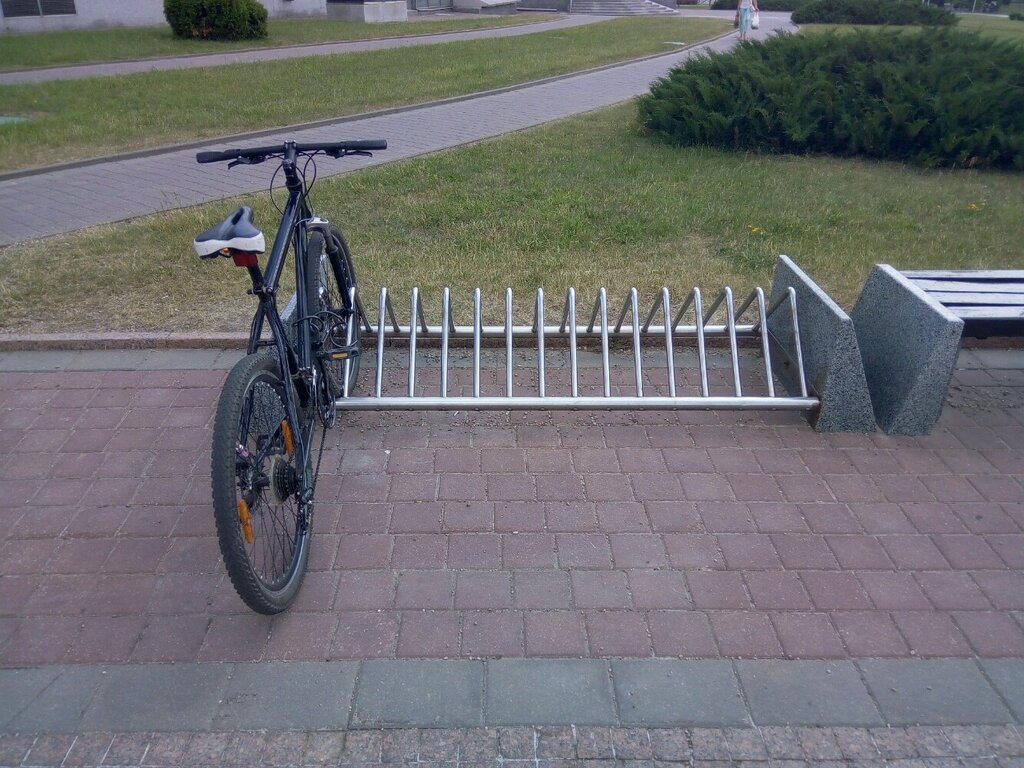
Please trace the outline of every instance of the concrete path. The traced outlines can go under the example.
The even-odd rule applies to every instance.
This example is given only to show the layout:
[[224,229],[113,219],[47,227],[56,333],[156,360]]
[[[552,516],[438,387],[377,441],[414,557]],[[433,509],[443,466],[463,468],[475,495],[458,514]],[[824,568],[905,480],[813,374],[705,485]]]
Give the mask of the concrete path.
[[258,49],[212,54],[200,54],[128,61],[41,68],[23,71],[0,72],[0,85],[100,77],[146,72],[207,67],[239,63],[280,60],[293,58],[339,54],[498,37],[512,37],[553,30],[565,29],[604,21],[611,17],[574,15],[548,22],[424,35]]
[[[353,158],[342,161],[320,160],[317,171],[324,177],[482,140],[627,100],[647,91],[652,81],[664,75],[673,66],[704,50],[726,50],[736,42],[732,33],[713,42],[666,55],[470,97],[326,122],[306,129],[290,129],[228,144],[214,139],[200,145],[205,148],[273,144],[288,138],[302,141],[386,138],[390,148],[371,159]],[[41,237],[233,196],[266,192],[274,169],[273,164],[227,170],[225,165],[200,166],[194,162],[195,147],[53,171],[0,181],[0,245]],[[762,14],[761,37],[788,26],[788,14]]]

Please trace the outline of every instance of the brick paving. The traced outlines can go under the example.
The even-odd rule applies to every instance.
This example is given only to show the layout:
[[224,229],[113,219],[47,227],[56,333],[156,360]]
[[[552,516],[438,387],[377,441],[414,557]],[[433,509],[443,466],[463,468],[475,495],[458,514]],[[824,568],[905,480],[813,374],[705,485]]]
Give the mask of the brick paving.
[[1017,726],[873,728],[857,728],[661,729],[572,726],[550,727],[443,729],[404,729],[392,731],[330,731],[170,733],[101,733],[34,735],[0,735],[0,768],[79,766],[159,768],[166,766],[348,766],[417,765],[433,768],[500,766],[547,768],[646,768],[654,766],[679,765],[727,768],[734,766],[774,766],[797,768],[810,764],[835,767],[886,768],[1017,768],[1024,760],[1024,740]]
[[177,370],[8,372],[0,375],[0,517],[0,662],[6,666],[97,663],[527,656],[845,659],[872,657],[1012,657],[1024,655],[1024,429],[1024,369],[960,369],[940,426],[926,438],[814,433],[797,414],[668,413],[344,414],[323,461],[311,571],[294,609],[274,619],[249,614],[224,576],[213,527],[208,476],[210,424],[224,370]]

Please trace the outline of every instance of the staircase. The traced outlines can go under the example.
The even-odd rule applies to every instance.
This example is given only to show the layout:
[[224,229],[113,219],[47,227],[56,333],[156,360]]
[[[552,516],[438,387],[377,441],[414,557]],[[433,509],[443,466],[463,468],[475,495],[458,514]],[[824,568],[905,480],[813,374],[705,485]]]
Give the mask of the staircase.
[[652,0],[571,0],[571,12],[581,14],[623,16],[646,15],[672,15],[675,11]]

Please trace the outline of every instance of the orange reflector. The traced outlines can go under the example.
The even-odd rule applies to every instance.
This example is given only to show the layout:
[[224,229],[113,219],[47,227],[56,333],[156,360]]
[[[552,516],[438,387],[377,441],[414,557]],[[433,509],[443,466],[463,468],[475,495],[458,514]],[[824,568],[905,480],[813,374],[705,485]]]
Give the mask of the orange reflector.
[[285,450],[287,455],[290,457],[293,455],[294,449],[293,435],[287,420],[283,420],[281,423],[281,427]]
[[248,544],[252,544],[254,539],[254,534],[248,505],[245,500],[239,500],[237,505],[239,518],[241,524],[244,537]]
[[349,354],[344,352],[338,352],[340,353],[335,353],[330,356],[334,360],[344,360],[349,358]]

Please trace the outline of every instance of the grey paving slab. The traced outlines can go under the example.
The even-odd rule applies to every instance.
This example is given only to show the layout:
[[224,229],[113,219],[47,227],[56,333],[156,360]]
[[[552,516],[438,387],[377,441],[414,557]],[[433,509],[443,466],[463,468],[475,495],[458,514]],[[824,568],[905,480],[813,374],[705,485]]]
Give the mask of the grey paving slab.
[[225,357],[223,351],[214,349],[205,350],[167,350],[157,354],[151,354],[147,362],[147,368],[155,370],[179,370],[187,366],[202,369],[214,369],[220,367],[220,361]]
[[[651,83],[690,57],[709,50],[726,50],[734,44],[734,34],[669,54],[542,82],[440,103],[345,118],[307,128],[284,129],[246,140],[210,141],[203,146],[208,149],[274,144],[290,139],[302,142],[368,138],[387,138],[390,147],[371,158],[349,158],[342,162],[323,160],[318,165],[319,176],[323,178],[486,139],[628,100],[647,91]],[[167,210],[221,199],[228,195],[265,193],[275,169],[271,163],[232,169],[196,165],[194,147],[0,181],[0,245],[81,228],[85,226],[125,220],[157,210]],[[76,213],[76,223],[68,227],[59,215],[44,218],[15,213],[13,206],[26,199],[34,200],[37,210],[69,209]],[[789,25],[788,14],[762,14],[762,36]],[[139,173],[161,181],[140,188]],[[102,174],[102,195],[97,195],[97,174]],[[84,199],[95,207],[87,210],[79,203]],[[318,212],[329,219],[331,211]]]
[[66,369],[83,371],[96,370],[133,370],[147,368],[151,350],[122,350],[114,349],[95,352],[81,352],[75,355],[67,364]]
[[360,673],[350,722],[355,727],[468,727],[483,725],[483,691],[484,665],[481,661],[461,660],[375,660],[364,662]]
[[191,664],[187,665],[153,664],[109,667],[91,704],[82,716],[81,727],[86,730],[108,730],[114,727],[124,731],[206,730],[219,709],[232,667],[226,664]]
[[0,727],[6,726],[23,710],[30,705],[43,690],[53,683],[60,673],[60,668],[51,667],[47,668],[11,669],[0,669],[0,703]]
[[42,690],[14,717],[4,726],[6,730],[25,732],[47,731],[54,732],[71,732],[79,728],[83,713],[89,705],[103,678],[104,670],[96,667],[62,667],[54,680]]
[[794,661],[753,660],[736,662],[737,673],[748,702],[753,722],[758,725],[881,725],[883,721],[854,665],[847,661]]
[[642,660],[617,660],[612,663],[612,674],[619,717],[622,724],[656,726],[694,726],[717,727],[750,725],[750,721],[731,663],[724,661],[692,661],[668,659],[646,659]]
[[889,723],[903,725],[988,724],[1012,722],[1012,715],[973,661],[953,659],[934,659],[912,662],[897,660],[870,660],[858,662],[871,693]]
[[555,659],[547,660],[504,659],[489,662],[487,673],[486,723],[490,725],[611,724],[616,720],[608,663],[602,660]]
[[[745,661],[654,659],[555,659],[439,660],[375,660],[359,662],[273,662],[258,664],[214,664],[208,663],[56,666],[0,671],[0,734],[98,732],[209,732],[335,730],[415,727],[440,728],[591,725],[666,728],[740,728],[781,725],[834,727],[931,726],[1015,723],[1014,717],[973,660]],[[982,661],[986,672],[1021,720],[1024,659]]]
[[1024,721],[1024,659],[987,659],[980,662],[985,673],[1009,706],[1018,721]]
[[262,61],[272,61],[303,57],[331,55],[498,37],[512,37],[585,25],[605,20],[610,17],[580,15],[544,22],[496,28],[411,36],[246,50],[221,53],[167,57],[129,61],[42,68],[22,71],[0,73],[0,85],[112,76],[145,72],[196,68]]
[[76,353],[71,351],[25,351],[23,352],[7,352],[2,354],[2,369],[6,371],[50,371],[65,370],[70,361],[74,359]]
[[974,367],[993,369],[1019,370],[1024,369],[1024,352],[1019,349],[976,349],[971,352],[977,363]]
[[210,726],[215,730],[290,729],[344,729],[348,723],[358,666],[358,662],[279,662],[258,664],[234,665],[223,692],[223,698]]

